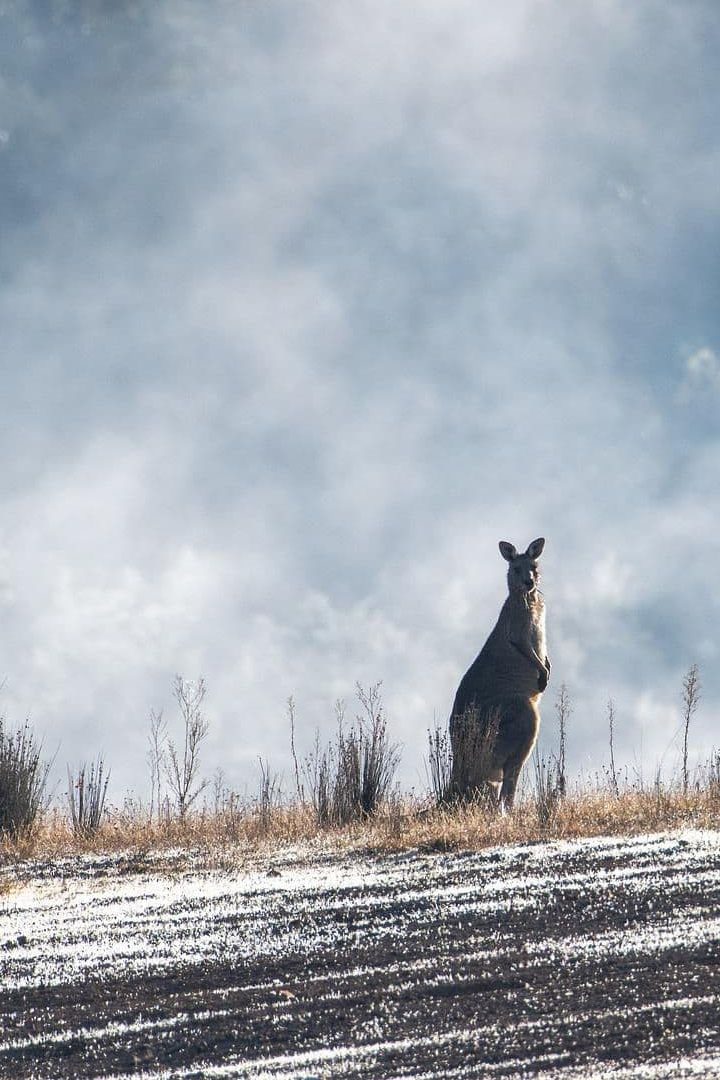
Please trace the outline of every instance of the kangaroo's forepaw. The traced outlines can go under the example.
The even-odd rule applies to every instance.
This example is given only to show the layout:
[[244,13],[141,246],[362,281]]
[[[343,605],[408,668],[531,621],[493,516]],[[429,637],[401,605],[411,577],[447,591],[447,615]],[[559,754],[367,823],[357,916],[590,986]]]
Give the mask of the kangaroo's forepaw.
[[548,671],[543,671],[538,674],[538,688],[540,692],[544,692],[548,684]]

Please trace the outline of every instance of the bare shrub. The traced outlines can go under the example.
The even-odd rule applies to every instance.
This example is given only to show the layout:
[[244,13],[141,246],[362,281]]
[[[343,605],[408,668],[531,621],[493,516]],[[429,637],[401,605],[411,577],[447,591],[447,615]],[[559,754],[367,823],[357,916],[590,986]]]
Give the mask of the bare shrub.
[[356,688],[357,697],[364,711],[364,716],[356,718],[359,747],[360,747],[361,777],[360,803],[363,816],[368,816],[374,812],[388,793],[400,758],[399,746],[390,743],[387,734],[387,723],[382,702],[380,690],[381,683],[371,686],[366,692],[358,682]]
[[200,761],[200,747],[208,732],[209,724],[202,712],[202,704],[207,692],[203,678],[194,683],[177,674],[173,688],[173,692],[179,707],[184,730],[184,741],[181,753],[169,737],[167,741],[167,759],[164,764],[169,785],[175,801],[175,807],[180,820],[184,821],[187,813],[207,785],[207,781],[196,784]]
[[259,757],[260,779],[260,787],[256,801],[256,808],[262,827],[267,828],[271,821],[273,810],[280,804],[282,796],[281,783],[281,777],[271,770],[268,760]]
[[165,768],[164,764],[167,735],[167,725],[164,719],[162,709],[158,712],[151,708],[149,718],[149,724],[147,760],[150,770],[151,792],[149,818],[151,823],[155,814],[159,823],[161,819],[163,808],[162,777]]
[[379,683],[365,690],[358,682],[356,692],[362,711],[346,732],[343,702],[336,702],[337,731],[335,741],[323,748],[317,735],[314,748],[305,763],[304,771],[318,823],[340,825],[370,817],[374,814],[389,791],[399,760],[399,747],[389,742],[386,720]]
[[212,784],[212,803],[213,811],[216,816],[221,813],[229,790],[226,783],[226,779],[224,771],[221,767],[217,767],[213,773]]
[[212,823],[209,831],[222,840],[237,840],[242,834],[244,822],[248,815],[247,802],[227,785],[223,769],[218,767],[213,774],[212,787],[212,813],[207,816]]
[[105,769],[104,759],[100,755],[96,762],[90,763],[89,768],[84,762],[79,768],[76,779],[68,765],[68,789],[67,796],[73,833],[76,837],[86,839],[98,832],[102,820],[106,795],[110,774]]
[[697,709],[699,703],[701,686],[699,678],[699,667],[695,662],[684,676],[682,689],[683,711],[683,741],[682,764],[682,779],[683,793],[687,794],[689,781],[688,758],[688,741],[690,721]]
[[559,689],[556,699],[555,708],[558,724],[558,753],[552,752],[547,756],[542,756],[536,746],[533,755],[535,782],[534,802],[538,821],[541,826],[546,827],[555,819],[560,804],[567,794],[566,759],[566,749],[567,727],[573,709],[565,682]]
[[218,830],[224,839],[237,840],[242,834],[243,825],[247,815],[240,797],[236,792],[228,790],[216,818]]
[[720,751],[713,750],[704,768],[704,786],[711,798],[720,799]]
[[45,791],[51,763],[41,761],[41,744],[37,743],[28,721],[21,727],[13,732],[7,730],[5,718],[0,717],[0,834],[18,838],[28,833],[33,827],[40,813],[45,807]]
[[[656,814],[659,820],[669,816],[671,808],[677,801],[677,783],[673,775],[667,783],[663,778],[662,760],[656,765],[652,788],[650,794],[654,801]],[[681,801],[685,800],[687,792],[683,789]]]
[[499,708],[484,711],[470,705],[462,714],[453,717],[453,748],[450,793],[449,798],[451,802],[460,799],[471,800],[493,808],[497,807],[497,793],[490,778],[501,716]]
[[[333,782],[334,774],[332,746],[321,747],[319,732],[316,731],[314,746],[305,762],[303,770],[308,783],[311,799],[317,822],[321,825],[331,824],[333,818]],[[336,711],[341,703],[336,704]]]
[[545,828],[554,821],[565,792],[559,781],[558,759],[553,754],[548,757],[541,755],[536,747],[533,753],[533,760],[535,780],[535,806],[538,823]]
[[358,742],[352,727],[348,736],[344,727],[344,704],[340,700],[336,704],[336,713],[338,724],[336,745],[329,748],[329,757],[333,763],[331,778],[332,801],[331,805],[332,823],[343,824],[361,818],[360,801],[360,758]]
[[437,806],[441,806],[450,801],[452,788],[452,754],[448,730],[437,725],[432,729],[428,729],[428,751],[425,766],[434,800]]

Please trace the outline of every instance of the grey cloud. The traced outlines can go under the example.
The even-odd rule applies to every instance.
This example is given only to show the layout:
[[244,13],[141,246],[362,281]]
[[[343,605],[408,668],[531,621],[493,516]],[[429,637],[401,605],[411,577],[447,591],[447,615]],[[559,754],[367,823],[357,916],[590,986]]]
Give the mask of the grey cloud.
[[[406,777],[414,779],[433,712],[444,719],[457,680],[492,625],[505,586],[496,541],[547,534],[546,576],[555,669],[576,697],[574,761],[597,760],[604,748],[603,701],[612,692],[627,723],[621,750],[631,755],[641,726],[648,758],[668,740],[651,712],[675,703],[681,672],[697,656],[711,662],[717,611],[702,568],[717,509],[717,431],[714,410],[697,396],[677,398],[701,349],[717,352],[717,213],[711,193],[719,146],[710,107],[718,91],[711,7],[533,4],[380,5],[146,4],[53,8],[55,21],[18,2],[6,17],[4,114],[2,292],[4,424],[0,596],[6,615],[7,708],[32,713],[73,758],[96,741],[109,748],[119,789],[142,771],[145,715],[164,701],[175,670],[209,679],[213,763],[225,762],[231,782],[244,783],[259,752],[287,763],[286,695],[295,693],[306,736],[331,722],[333,698],[351,695],[354,681],[383,679],[393,727],[406,745]],[[719,690],[709,669],[699,745],[710,746]]]

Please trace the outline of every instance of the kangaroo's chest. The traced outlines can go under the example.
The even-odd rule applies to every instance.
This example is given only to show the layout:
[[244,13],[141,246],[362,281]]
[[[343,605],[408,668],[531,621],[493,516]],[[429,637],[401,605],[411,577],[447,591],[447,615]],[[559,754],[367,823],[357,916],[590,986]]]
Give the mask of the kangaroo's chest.
[[541,658],[544,658],[546,652],[545,643],[545,615],[544,610],[540,610],[529,622],[529,636],[531,645]]
[[545,652],[545,621],[544,606],[539,598],[533,605],[528,605],[523,601],[511,597],[506,602],[496,628],[499,637],[504,645],[509,641],[520,642],[533,649],[542,657]]

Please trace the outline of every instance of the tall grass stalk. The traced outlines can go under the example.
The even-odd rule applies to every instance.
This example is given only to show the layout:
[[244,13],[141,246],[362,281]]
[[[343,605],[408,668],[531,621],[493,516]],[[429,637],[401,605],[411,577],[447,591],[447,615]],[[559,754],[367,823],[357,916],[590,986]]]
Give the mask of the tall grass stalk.
[[287,698],[287,709],[290,728],[290,738],[291,752],[293,760],[295,776],[297,796],[300,802],[304,802],[304,791],[300,776],[300,771],[295,742],[295,702],[293,696]]
[[559,797],[564,796],[567,790],[566,767],[566,747],[567,727],[572,711],[572,705],[566,684],[563,682],[560,687],[556,699],[555,708],[558,721],[558,749],[556,773],[556,781]]
[[690,722],[698,707],[701,687],[699,676],[699,667],[695,662],[687,672],[683,680],[682,698],[683,702],[683,741],[682,764],[682,775],[683,793],[687,795],[689,780],[688,757],[688,743]]
[[610,764],[610,780],[613,793],[617,799],[619,796],[619,785],[615,762],[614,743],[615,707],[611,697],[607,703],[607,710],[609,730]]

